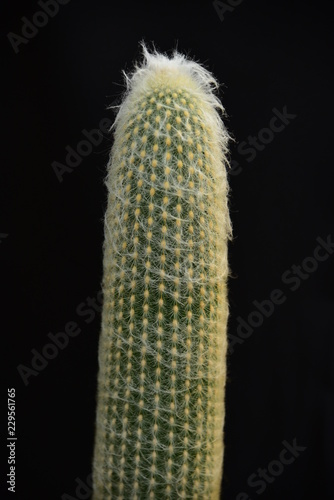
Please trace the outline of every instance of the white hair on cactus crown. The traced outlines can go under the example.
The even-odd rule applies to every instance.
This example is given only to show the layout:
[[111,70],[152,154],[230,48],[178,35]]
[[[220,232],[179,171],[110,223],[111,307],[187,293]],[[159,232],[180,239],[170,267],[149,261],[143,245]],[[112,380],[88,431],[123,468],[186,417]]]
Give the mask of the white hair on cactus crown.
[[[226,116],[225,109],[215,92],[219,89],[220,85],[217,80],[211,72],[199,63],[186,57],[175,49],[171,57],[165,54],[159,52],[154,48],[151,53],[146,46],[144,41],[141,41],[143,60],[141,63],[135,63],[133,70],[126,73],[123,69],[123,74],[126,88],[120,105],[110,106],[110,108],[119,108],[117,115],[110,129],[114,129],[117,125],[126,121],[134,103],[141,98],[144,92],[149,88],[153,88],[162,84],[167,85],[180,86],[191,91],[200,98],[203,104],[203,111],[208,124],[217,133],[218,145],[225,154],[228,150],[228,141],[232,139],[218,114],[211,111],[216,110],[221,112],[222,116]],[[224,154],[224,162],[227,167],[230,164]]]

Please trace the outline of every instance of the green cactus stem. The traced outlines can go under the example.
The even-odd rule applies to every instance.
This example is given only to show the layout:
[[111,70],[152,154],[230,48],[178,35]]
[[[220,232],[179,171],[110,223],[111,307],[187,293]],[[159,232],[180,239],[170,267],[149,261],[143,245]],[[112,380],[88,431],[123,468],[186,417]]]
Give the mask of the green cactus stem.
[[219,499],[223,462],[223,428],[224,424],[228,303],[227,298],[227,282],[228,272],[227,247],[231,232],[228,204],[227,161],[226,156],[229,137],[219,113],[225,110],[213,91],[219,84],[207,69],[175,51],[171,57],[148,50],[142,43],[144,57],[141,65],[125,77],[127,88],[114,123],[114,143],[111,150],[107,176],[108,202],[105,218],[102,330],[99,345],[99,369],[95,445],[93,461],[93,499],[149,500],[154,499]]

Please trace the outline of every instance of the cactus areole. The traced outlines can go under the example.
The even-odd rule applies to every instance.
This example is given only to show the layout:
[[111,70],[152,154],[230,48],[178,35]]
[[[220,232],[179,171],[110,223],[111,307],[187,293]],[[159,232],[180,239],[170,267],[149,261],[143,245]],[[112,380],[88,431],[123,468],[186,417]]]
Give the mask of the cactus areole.
[[219,500],[223,467],[227,333],[228,314],[227,289],[228,268],[227,245],[232,233],[228,209],[227,154],[229,137],[220,115],[224,115],[224,108],[215,94],[218,84],[212,74],[200,64],[175,51],[172,56],[148,51],[142,42],[143,62],[125,77],[126,89],[113,126],[114,138],[105,182],[108,190],[108,201],[104,222],[102,327],[99,344],[99,367],[95,440],[93,463],[93,500],[120,499],[196,499]]

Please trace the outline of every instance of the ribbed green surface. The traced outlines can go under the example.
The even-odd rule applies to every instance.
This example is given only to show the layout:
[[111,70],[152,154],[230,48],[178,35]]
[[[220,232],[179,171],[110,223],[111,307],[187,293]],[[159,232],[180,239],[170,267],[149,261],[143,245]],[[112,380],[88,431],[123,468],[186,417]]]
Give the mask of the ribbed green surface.
[[181,88],[161,85],[141,94],[134,100],[125,123],[118,125],[112,152],[107,183],[109,194],[105,223],[102,333],[99,348],[98,402],[94,459],[94,500],[109,499],[215,499],[219,497],[223,454],[223,435],[227,305],[226,298],[227,256],[227,224],[226,179],[223,165],[217,161],[217,141],[206,117],[211,110],[201,102],[200,94]]

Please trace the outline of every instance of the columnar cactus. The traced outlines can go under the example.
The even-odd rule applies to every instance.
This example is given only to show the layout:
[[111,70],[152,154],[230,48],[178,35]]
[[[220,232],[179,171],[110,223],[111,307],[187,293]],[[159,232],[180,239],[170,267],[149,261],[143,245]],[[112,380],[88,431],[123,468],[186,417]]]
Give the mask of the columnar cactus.
[[219,498],[223,461],[223,437],[228,308],[227,299],[227,245],[231,232],[227,201],[228,189],[226,171],[228,134],[217,110],[225,111],[214,92],[217,82],[209,71],[175,51],[172,57],[148,51],[143,43],[144,60],[126,79],[127,89],[114,123],[114,143],[111,151],[106,180],[108,196],[105,224],[102,328],[99,346],[98,398],[93,466],[93,499],[206,499],[215,500]]

